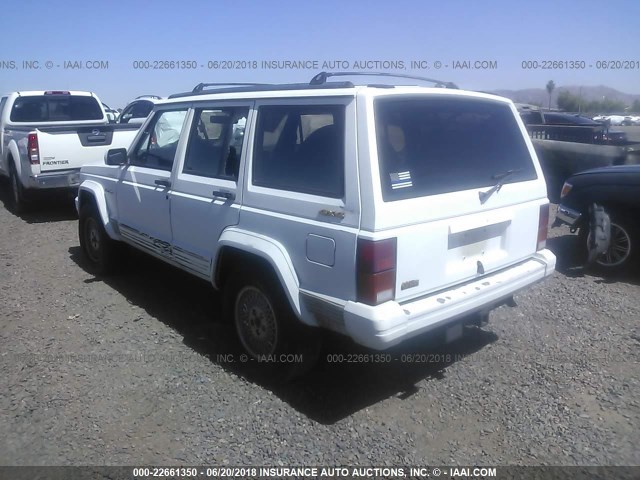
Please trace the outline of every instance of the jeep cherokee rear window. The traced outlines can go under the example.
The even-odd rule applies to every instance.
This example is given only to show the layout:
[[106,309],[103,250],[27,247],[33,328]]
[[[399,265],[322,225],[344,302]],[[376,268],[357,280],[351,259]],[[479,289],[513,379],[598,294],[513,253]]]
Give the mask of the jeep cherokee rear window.
[[536,179],[537,175],[523,136],[509,106],[498,102],[480,99],[458,98],[392,97],[375,100],[376,134],[383,199],[389,201],[439,194],[462,190],[492,186],[497,182],[492,176],[511,170],[517,170],[504,183],[510,183]]
[[254,185],[341,199],[344,193],[344,165],[345,135],[344,131],[345,109],[344,105],[292,105],[290,106],[263,106],[259,108],[252,173]]
[[12,122],[35,122],[64,121],[103,120],[103,113],[98,102],[95,97],[70,95],[39,95],[37,96],[26,96],[17,98],[13,105],[10,118]]

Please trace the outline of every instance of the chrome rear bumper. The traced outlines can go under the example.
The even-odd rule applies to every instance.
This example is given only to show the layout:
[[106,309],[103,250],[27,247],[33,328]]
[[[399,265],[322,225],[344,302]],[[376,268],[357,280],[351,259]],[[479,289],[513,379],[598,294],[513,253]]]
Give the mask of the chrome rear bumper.
[[56,171],[56,172],[36,174],[29,177],[29,183],[28,188],[39,189],[62,188],[78,188],[80,181],[80,169],[74,169],[72,170]]

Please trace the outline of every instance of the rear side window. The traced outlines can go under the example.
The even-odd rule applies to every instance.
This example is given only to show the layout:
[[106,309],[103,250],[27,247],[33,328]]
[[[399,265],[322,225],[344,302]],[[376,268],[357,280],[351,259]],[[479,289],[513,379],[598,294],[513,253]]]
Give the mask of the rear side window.
[[244,137],[244,132],[249,109],[248,107],[197,110],[190,137],[183,170],[184,173],[214,178],[220,178],[233,180],[237,179]]
[[266,187],[336,198],[341,198],[344,194],[344,167],[345,135],[344,131],[345,109],[343,105],[293,105],[289,106],[263,106],[259,108],[253,162],[253,184]]
[[376,99],[375,103],[376,133],[383,198],[388,201],[419,197],[494,185],[500,175],[511,170],[517,170],[504,183],[510,183],[536,179],[537,175],[523,136],[509,106],[498,102],[465,98],[436,98],[396,97]]
[[103,120],[103,113],[98,102],[94,97],[86,96],[62,95],[44,95],[40,96],[30,96],[18,97],[14,102],[10,118],[14,122],[35,122]]
[[538,111],[526,111],[520,113],[522,119],[525,125],[538,125],[544,123],[541,113]]

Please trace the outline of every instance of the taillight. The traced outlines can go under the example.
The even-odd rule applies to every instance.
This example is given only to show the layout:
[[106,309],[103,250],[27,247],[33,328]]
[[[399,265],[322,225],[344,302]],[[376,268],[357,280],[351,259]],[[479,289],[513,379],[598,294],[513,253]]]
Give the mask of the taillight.
[[38,141],[37,134],[31,132],[28,136],[28,156],[31,164],[40,164]]
[[565,182],[563,185],[560,195],[560,198],[564,198],[571,190],[572,189],[572,185],[569,183]]
[[357,301],[370,305],[377,305],[393,299],[395,295],[396,273],[396,238],[392,238],[378,241],[359,238],[357,246]]
[[47,95],[70,95],[70,92],[68,91],[45,91],[44,94]]
[[549,204],[545,204],[540,206],[539,221],[538,231],[537,246],[537,250],[543,250],[546,246],[546,242],[548,234],[549,214]]

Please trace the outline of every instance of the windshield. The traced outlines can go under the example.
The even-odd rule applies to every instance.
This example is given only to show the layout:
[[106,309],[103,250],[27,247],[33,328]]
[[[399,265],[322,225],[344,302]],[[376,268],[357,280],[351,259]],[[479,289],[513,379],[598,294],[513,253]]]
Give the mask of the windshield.
[[64,95],[42,95],[40,96],[26,96],[17,98],[14,103],[11,113],[10,119],[14,122],[35,122],[101,120],[103,119],[103,113],[98,102],[94,97],[86,96]]
[[379,163],[384,201],[391,201],[490,186],[496,184],[495,175],[511,170],[515,172],[503,183],[510,183],[536,179],[537,175],[523,136],[511,110],[507,104],[480,99],[462,98],[388,97],[375,100],[376,129]]

